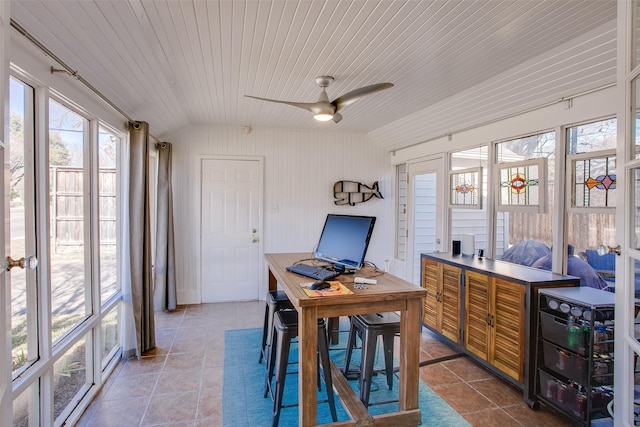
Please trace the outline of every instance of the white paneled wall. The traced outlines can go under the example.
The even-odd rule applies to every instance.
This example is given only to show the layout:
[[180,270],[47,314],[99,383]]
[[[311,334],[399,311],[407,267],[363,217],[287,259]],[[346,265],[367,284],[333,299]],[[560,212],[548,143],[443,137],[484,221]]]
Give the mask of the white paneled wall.
[[[253,129],[246,134],[244,128],[231,128],[200,125],[185,128],[166,139],[174,144],[173,171],[176,255],[177,259],[178,300],[180,304],[200,302],[200,293],[197,273],[201,262],[199,258],[200,159],[210,156],[243,156],[264,158],[263,224],[260,236],[264,252],[311,252],[318,239],[327,213],[338,213],[376,216],[377,220],[366,259],[383,268],[385,260],[393,258],[393,169],[387,153],[369,139],[366,134],[273,129]],[[370,186],[377,180],[384,199],[373,198],[369,201],[355,206],[336,206],[333,201],[333,184],[340,180],[353,180]],[[267,275],[265,266],[261,280],[261,289],[267,291]]]

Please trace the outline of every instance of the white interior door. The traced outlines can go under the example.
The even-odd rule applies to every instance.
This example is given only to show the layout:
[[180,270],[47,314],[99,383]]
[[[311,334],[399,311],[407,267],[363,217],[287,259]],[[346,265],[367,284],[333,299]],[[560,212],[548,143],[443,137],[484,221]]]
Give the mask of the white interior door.
[[444,166],[443,157],[409,164],[407,172],[408,178],[408,206],[407,213],[408,235],[406,273],[406,278],[415,284],[420,285],[420,254],[446,250],[446,245],[443,245],[444,233],[446,222],[446,208],[442,207],[439,201],[444,199]]
[[262,168],[260,159],[202,159],[201,208],[201,299],[202,303],[258,299],[259,295],[260,247],[260,209],[262,178],[261,174]]

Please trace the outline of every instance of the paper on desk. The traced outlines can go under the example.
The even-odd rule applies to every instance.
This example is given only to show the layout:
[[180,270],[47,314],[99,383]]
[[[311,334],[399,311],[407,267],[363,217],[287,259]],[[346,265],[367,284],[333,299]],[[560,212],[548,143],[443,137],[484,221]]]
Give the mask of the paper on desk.
[[328,281],[331,287],[326,289],[320,290],[313,290],[308,288],[314,283],[312,282],[308,282],[300,284],[306,294],[311,297],[330,296],[347,295],[355,293],[349,289],[340,282],[338,281]]

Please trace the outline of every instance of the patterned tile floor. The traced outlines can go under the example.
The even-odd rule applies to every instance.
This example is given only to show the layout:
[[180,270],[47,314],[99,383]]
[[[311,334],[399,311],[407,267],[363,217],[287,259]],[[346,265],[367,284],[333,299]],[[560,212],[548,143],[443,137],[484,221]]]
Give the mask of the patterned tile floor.
[[[122,360],[97,396],[84,413],[77,426],[86,427],[136,426],[213,427],[222,425],[222,394],[224,329],[262,327],[264,312],[264,302],[242,302],[181,306],[176,311],[156,314],[156,348],[140,359]],[[544,407],[538,411],[531,411],[523,401],[521,392],[500,380],[468,358],[464,357],[419,368],[421,379],[473,426],[569,426],[565,420]],[[421,341],[421,360],[427,360],[454,353],[450,348],[437,340],[430,332],[423,330]],[[257,363],[257,355],[248,355],[248,363]]]

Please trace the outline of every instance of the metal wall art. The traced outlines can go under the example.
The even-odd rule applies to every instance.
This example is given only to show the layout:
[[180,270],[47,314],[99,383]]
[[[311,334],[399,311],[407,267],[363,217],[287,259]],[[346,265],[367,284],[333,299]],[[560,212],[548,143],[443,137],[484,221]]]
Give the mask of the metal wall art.
[[343,181],[339,181],[334,184],[334,203],[337,205],[346,205],[355,206],[355,204],[365,202],[369,200],[374,196],[378,198],[383,199],[378,187],[378,180],[370,187],[361,183],[352,181]]

